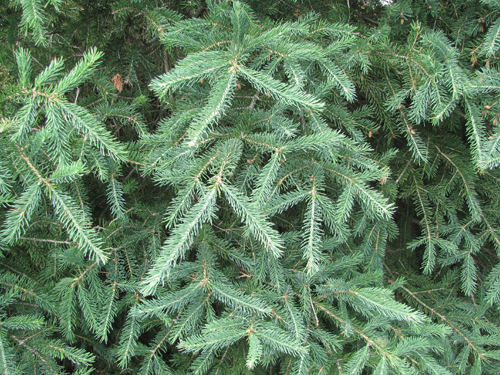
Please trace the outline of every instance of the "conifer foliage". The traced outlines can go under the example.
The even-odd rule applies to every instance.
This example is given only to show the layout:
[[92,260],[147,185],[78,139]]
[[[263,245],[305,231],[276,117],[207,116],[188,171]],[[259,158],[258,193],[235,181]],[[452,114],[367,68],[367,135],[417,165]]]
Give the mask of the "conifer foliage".
[[0,33],[7,43],[1,46],[0,145],[0,372],[4,374],[236,374],[498,374],[500,370],[500,129],[497,121],[500,114],[500,3],[496,0],[468,1],[191,1],[55,1],[23,0],[2,3]]

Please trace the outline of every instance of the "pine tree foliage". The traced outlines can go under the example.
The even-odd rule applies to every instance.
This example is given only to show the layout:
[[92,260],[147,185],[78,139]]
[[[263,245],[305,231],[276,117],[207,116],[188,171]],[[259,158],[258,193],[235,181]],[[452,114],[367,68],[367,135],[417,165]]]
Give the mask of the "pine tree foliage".
[[6,374],[411,374],[498,374],[500,370],[500,171],[500,72],[500,3],[496,0],[466,1],[220,1],[53,1],[20,0],[1,5],[0,34],[5,41],[0,48],[0,289],[0,372]]

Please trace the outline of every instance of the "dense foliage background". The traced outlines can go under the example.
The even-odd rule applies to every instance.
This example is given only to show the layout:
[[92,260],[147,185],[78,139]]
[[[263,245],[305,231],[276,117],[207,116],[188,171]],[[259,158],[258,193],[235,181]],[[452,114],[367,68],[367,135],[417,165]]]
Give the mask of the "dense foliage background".
[[13,374],[500,374],[500,127],[500,0],[414,1],[349,0],[189,1],[0,0],[0,221],[0,373]]

